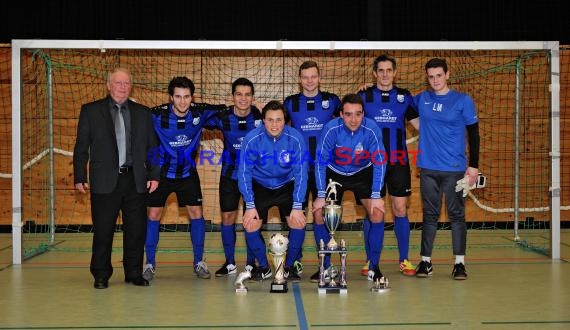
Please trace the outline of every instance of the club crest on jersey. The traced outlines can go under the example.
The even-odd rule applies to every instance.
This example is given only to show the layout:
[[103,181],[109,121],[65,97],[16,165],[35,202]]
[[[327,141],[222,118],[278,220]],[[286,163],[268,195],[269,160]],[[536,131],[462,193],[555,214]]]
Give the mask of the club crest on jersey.
[[280,154],[279,159],[280,163],[284,165],[289,164],[291,161],[291,151],[286,150],[282,150]]
[[254,125],[255,127],[259,127],[261,125],[262,121],[261,119],[258,119],[254,121]]
[[200,122],[200,117],[196,117],[192,119],[194,120],[192,122],[194,126],[195,124],[195,126],[199,124]]
[[324,109],[328,109],[330,106],[329,100],[323,100],[322,103],[322,108]]
[[399,103],[403,103],[405,99],[404,95],[402,94],[397,94],[397,100]]
[[356,145],[354,150],[356,155],[361,154],[363,150],[363,146],[361,142],[358,142]]

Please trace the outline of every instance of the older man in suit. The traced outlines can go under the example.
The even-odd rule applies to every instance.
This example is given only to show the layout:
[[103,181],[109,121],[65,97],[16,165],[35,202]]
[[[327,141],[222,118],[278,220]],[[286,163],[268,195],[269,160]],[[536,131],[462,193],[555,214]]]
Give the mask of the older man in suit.
[[[80,113],[73,159],[75,188],[83,194],[90,188],[92,220],[94,232],[90,270],[94,278],[94,288],[105,289],[113,272],[111,257],[113,238],[118,215],[121,210],[123,223],[123,263],[125,282],[140,286],[150,285],[142,276],[143,259],[146,230],[146,195],[157,188],[160,168],[149,162],[148,155],[159,144],[153,129],[151,115],[148,108],[129,99],[132,86],[131,74],[127,69],[117,68],[108,74],[107,84],[108,94],[105,98],[83,105]],[[89,179],[87,175],[87,165],[89,161]]]

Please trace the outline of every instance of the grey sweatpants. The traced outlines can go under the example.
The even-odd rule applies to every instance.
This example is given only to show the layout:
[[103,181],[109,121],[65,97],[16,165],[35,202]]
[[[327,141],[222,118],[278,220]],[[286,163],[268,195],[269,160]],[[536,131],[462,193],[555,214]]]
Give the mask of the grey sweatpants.
[[420,188],[423,205],[423,221],[421,243],[421,256],[431,257],[437,229],[437,224],[440,214],[442,203],[442,196],[445,195],[447,212],[451,226],[452,243],[454,255],[465,255],[466,249],[466,243],[467,229],[465,221],[465,199],[462,195],[462,191],[456,193],[455,188],[457,181],[464,177],[465,172],[452,172],[431,170],[422,168],[420,175]]

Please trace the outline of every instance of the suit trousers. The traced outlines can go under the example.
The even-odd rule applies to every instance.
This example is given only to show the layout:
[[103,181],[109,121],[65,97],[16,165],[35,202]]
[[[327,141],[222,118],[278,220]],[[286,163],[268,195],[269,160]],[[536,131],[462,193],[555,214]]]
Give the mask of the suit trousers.
[[113,270],[111,258],[113,241],[119,210],[122,214],[123,246],[123,264],[125,279],[131,279],[141,276],[143,264],[147,217],[146,206],[146,199],[147,193],[137,193],[133,172],[123,174],[119,174],[117,185],[112,193],[104,194],[91,194],[91,208],[94,233],[93,237],[90,270],[94,278],[107,280],[111,277]]

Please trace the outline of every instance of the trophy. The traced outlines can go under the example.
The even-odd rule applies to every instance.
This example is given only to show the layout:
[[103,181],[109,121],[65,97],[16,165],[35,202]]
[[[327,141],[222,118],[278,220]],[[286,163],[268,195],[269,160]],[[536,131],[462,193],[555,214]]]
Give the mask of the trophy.
[[[341,184],[330,179],[326,189],[327,196],[325,200],[327,204],[322,208],[324,224],[330,234],[330,239],[326,246],[322,240],[320,241],[319,252],[320,263],[318,289],[319,293],[336,293],[347,294],[346,269],[346,257],[347,251],[344,239],[341,240],[339,245],[334,238],[337,229],[341,221],[342,215],[342,206],[335,204],[337,197],[337,192],[336,187]],[[340,274],[335,266],[331,265],[328,269],[324,270],[325,256],[330,256],[333,254],[339,254],[341,261]],[[335,276],[340,275],[339,282],[335,282]]]
[[270,254],[272,258],[273,264],[275,268],[275,274],[274,279],[271,284],[270,293],[284,293],[288,292],[287,281],[284,276],[284,260],[288,245],[288,238],[284,236],[280,233],[276,233],[271,235],[269,243]]
[[246,269],[238,275],[234,283],[236,293],[246,293],[248,292],[248,288],[244,285],[244,281],[251,278],[252,276],[251,272],[246,266]]

